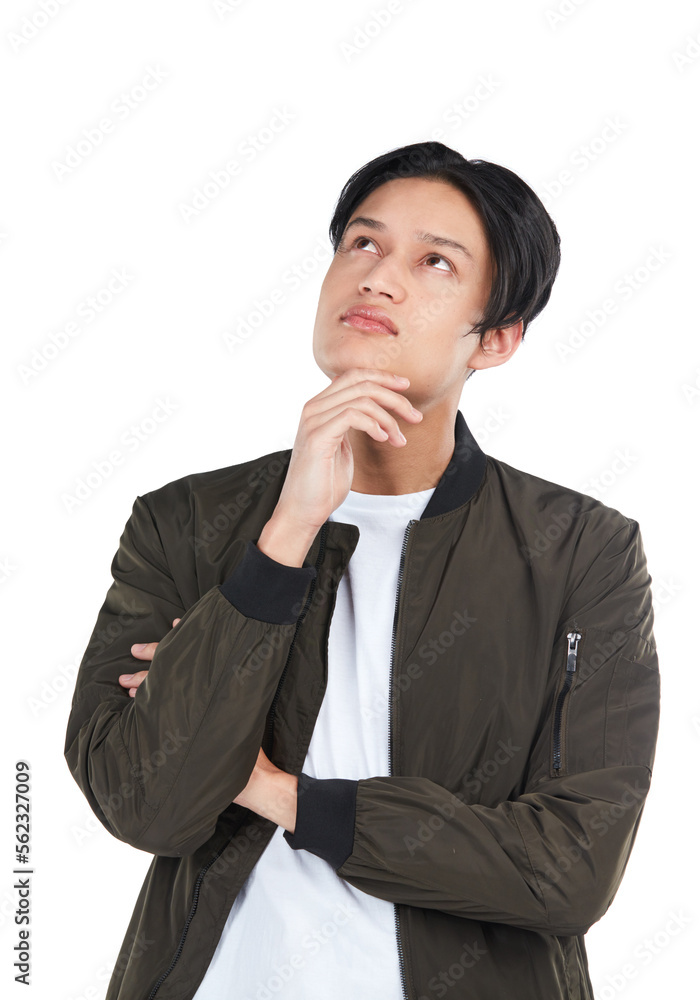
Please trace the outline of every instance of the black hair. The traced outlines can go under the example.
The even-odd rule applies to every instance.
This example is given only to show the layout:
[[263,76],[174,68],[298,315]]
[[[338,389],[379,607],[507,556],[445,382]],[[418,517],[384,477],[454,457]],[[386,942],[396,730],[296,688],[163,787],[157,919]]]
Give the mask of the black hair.
[[560,238],[554,223],[538,196],[519,176],[506,167],[480,159],[467,159],[455,150],[437,141],[424,141],[393,149],[366,163],[348,179],[337,201],[329,228],[329,234],[334,252],[338,250],[346,226],[356,208],[373,190],[389,180],[406,177],[424,177],[448,182],[463,192],[478,214],[484,227],[491,256],[492,276],[490,295],[481,320],[470,332],[478,334],[480,345],[488,329],[513,325],[523,319],[523,338],[529,322],[537,316],[548,302],[560,262]]

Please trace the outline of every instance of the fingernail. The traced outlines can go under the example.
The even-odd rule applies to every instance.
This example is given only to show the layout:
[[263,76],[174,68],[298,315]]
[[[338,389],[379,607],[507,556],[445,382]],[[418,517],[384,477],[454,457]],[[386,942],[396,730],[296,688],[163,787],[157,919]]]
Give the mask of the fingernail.
[[409,382],[409,378],[395,374],[394,376],[398,381],[403,382]]
[[130,680],[133,676],[133,674],[122,674],[124,675],[120,675],[120,680]]
[[131,648],[133,650],[131,651],[141,652],[146,647],[146,643],[136,643],[138,644],[133,644]]

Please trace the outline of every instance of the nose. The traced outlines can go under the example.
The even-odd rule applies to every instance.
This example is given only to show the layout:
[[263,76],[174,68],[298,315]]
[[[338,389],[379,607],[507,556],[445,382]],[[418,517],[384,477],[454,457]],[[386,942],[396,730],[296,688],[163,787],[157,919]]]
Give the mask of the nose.
[[396,264],[385,258],[374,263],[370,270],[364,275],[359,284],[360,291],[371,294],[383,294],[395,301],[402,298],[404,290],[397,272]]

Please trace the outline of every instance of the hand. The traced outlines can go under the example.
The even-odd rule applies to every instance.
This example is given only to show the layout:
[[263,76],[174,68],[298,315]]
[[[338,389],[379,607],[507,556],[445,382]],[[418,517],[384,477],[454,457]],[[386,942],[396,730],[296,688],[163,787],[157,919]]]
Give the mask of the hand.
[[392,411],[405,420],[418,424],[423,416],[402,393],[409,385],[408,381],[401,383],[391,372],[366,368],[352,368],[333,378],[331,384],[304,405],[283,487],[274,513],[304,529],[305,534],[313,536],[330,515],[346,498],[351,487],[354,469],[352,450],[347,437],[349,427],[364,431],[378,443],[387,440],[395,447],[403,446],[399,424]]
[[285,772],[273,765],[261,747],[254,768],[246,786],[232,802],[267,818],[294,834],[296,821],[298,777]]
[[[131,674],[123,674],[118,676],[119,683],[128,688],[130,697],[134,697],[137,689],[147,675],[147,669]],[[131,655],[139,659],[152,661],[158,642],[146,643],[142,650],[136,650],[136,646],[141,644],[133,644],[131,648]],[[174,628],[181,619],[177,618],[173,620],[173,626]]]

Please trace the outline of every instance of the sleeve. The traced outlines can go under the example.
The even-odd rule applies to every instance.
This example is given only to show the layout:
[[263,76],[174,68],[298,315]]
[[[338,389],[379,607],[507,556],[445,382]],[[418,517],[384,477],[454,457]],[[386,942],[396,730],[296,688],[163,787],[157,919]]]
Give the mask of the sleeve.
[[[549,665],[550,695],[530,750],[520,794],[493,807],[471,802],[424,777],[384,776],[360,780],[299,778],[296,830],[283,834],[292,849],[306,849],[329,862],[341,878],[366,893],[393,902],[434,909],[465,918],[498,922],[555,935],[582,935],[607,911],[618,889],[634,843],[652,773],[660,710],[658,660],[652,632],[653,615],[649,576],[638,523],[626,520],[625,526],[617,531],[569,589]],[[567,632],[581,635],[573,672]]]
[[[111,565],[112,581],[78,670],[66,733],[64,755],[71,773],[98,819],[118,839],[149,853],[176,857],[192,853],[213,835],[218,816],[246,786],[261,747],[266,717],[288,656],[308,585],[316,576],[315,566],[290,567],[276,562],[249,540],[230,576],[186,609],[171,575],[155,519],[145,498],[137,496]],[[117,677],[142,666],[130,653],[133,642],[159,641],[146,677],[132,698]],[[173,617],[182,620],[172,629]]]

